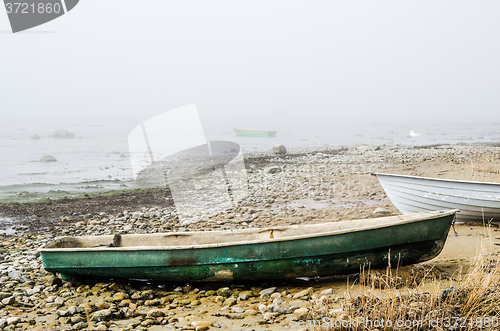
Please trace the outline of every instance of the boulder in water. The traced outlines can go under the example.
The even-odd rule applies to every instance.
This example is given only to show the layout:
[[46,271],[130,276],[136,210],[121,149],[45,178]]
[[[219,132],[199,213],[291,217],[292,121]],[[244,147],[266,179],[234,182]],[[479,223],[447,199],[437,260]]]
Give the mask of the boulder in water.
[[273,146],[273,153],[276,154],[286,154],[287,152],[287,150],[284,145],[280,144],[276,144],[278,145]]
[[75,138],[75,134],[66,130],[62,129],[59,129],[55,131],[53,137],[56,138]]
[[39,140],[40,138],[40,136],[36,134],[34,134],[31,136],[31,140]]
[[40,160],[40,162],[56,162],[57,160],[56,158],[50,155],[44,155]]

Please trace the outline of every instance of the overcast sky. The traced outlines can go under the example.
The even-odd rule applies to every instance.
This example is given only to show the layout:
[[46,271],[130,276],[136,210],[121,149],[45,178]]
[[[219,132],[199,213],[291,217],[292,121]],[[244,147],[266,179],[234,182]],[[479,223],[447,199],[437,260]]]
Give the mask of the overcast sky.
[[22,33],[12,34],[5,9],[0,9],[0,115],[7,120],[31,116],[37,118],[68,118],[123,116],[143,120],[170,109],[196,102],[201,116],[223,116],[237,120],[273,115],[326,120],[373,118],[377,119],[418,117],[422,119],[457,118],[478,121],[498,120],[500,101],[500,1],[279,1],[275,0],[257,1],[82,0],[71,12],[53,21]]

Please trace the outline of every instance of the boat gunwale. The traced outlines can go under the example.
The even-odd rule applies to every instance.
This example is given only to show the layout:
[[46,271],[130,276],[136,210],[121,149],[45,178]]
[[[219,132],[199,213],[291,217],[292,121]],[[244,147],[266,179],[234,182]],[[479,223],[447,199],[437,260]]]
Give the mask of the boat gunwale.
[[[234,246],[266,244],[288,241],[301,240],[322,237],[340,235],[348,233],[378,229],[388,228],[395,226],[425,221],[455,215],[460,209],[449,209],[449,210],[398,215],[378,218],[382,219],[390,217],[397,217],[400,219],[390,223],[378,224],[360,228],[352,228],[332,231],[278,238],[271,238],[232,242],[222,243],[214,243],[197,245],[169,246],[135,246],[113,247],[108,246],[88,247],[58,248],[46,248],[55,241],[65,238],[78,238],[67,236],[57,238],[37,249],[42,253],[55,252],[93,252],[104,251],[108,252],[113,251],[147,251],[170,250],[168,251],[216,248]],[[150,234],[151,235],[167,235],[171,236],[182,235],[186,236],[195,233],[204,233],[215,235],[218,233],[232,233],[237,232],[232,230],[225,231],[199,231],[188,233],[182,232],[178,234],[174,232]],[[262,228],[250,229],[249,233],[272,231],[284,231],[283,227],[276,227],[274,228]],[[320,226],[326,223],[309,224],[315,226]],[[104,237],[102,236],[83,236],[83,238],[88,237]],[[409,219],[402,219],[402,217],[412,217]],[[132,234],[133,236],[142,234]],[[111,234],[106,236],[112,237]],[[349,222],[356,220],[346,221]]]
[[[498,207],[479,206],[479,203],[497,203],[500,199],[487,199],[474,197],[472,196],[443,193],[436,191],[430,192],[419,187],[409,188],[405,187],[402,182],[391,182],[391,190],[395,192],[399,193],[398,197],[401,197],[401,195],[406,195],[416,197],[421,197],[431,201],[437,201],[442,202],[443,200],[435,198],[437,197],[444,198],[442,197],[456,198],[456,201],[446,201],[454,204],[455,205],[471,206],[475,206],[483,208],[491,208],[498,209]],[[425,194],[431,194],[436,196],[432,196],[434,197],[419,195],[420,194],[410,193],[411,192],[415,192]],[[471,201],[471,200],[477,204],[465,203],[466,202]],[[426,185],[429,187],[437,188],[437,186]],[[405,200],[416,201],[406,197]],[[463,208],[456,206],[461,210]],[[440,208],[438,205],[435,207]],[[397,183],[398,185],[392,184]],[[406,189],[407,191],[402,190]],[[494,194],[493,192],[490,194]]]
[[378,176],[397,177],[409,178],[422,179],[434,181],[450,182],[470,184],[483,184],[496,186],[500,186],[500,183],[490,182],[471,181],[461,180],[457,180],[441,178],[423,177],[419,176],[403,175],[398,174],[376,173],[370,173],[374,176]]

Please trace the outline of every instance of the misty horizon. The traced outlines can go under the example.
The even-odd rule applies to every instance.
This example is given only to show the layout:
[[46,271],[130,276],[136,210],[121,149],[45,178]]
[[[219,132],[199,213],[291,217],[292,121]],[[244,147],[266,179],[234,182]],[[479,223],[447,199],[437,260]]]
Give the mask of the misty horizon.
[[[155,1],[139,6],[134,1],[102,2],[87,0],[65,16],[21,34],[0,34],[1,98],[0,104],[3,120],[52,119],[112,118],[118,116],[140,121],[186,104],[197,103],[201,118],[222,118],[239,122],[247,120],[275,121],[284,116],[300,121],[401,120],[419,118],[423,121],[446,120],[483,122],[497,119],[499,80],[499,47],[495,40],[500,23],[496,17],[500,4],[492,1],[477,3],[449,1],[437,2],[400,3],[395,1],[343,3],[318,2],[310,3],[276,1],[270,2],[243,2],[213,1],[206,3],[176,3]],[[0,31],[8,30],[8,20],[5,11],[0,11]]]

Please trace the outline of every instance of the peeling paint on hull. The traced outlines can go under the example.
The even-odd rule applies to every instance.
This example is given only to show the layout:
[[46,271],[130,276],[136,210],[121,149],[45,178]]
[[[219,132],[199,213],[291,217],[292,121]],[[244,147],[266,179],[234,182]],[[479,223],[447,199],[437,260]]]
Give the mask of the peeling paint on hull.
[[349,274],[359,272],[361,267],[382,268],[388,266],[389,256],[393,264],[406,265],[425,261],[433,258],[439,254],[443,248],[454,216],[454,212],[441,217],[433,217],[425,220],[371,229],[308,238],[261,242],[226,246],[169,250],[140,250],[117,248],[79,250],[75,252],[68,249],[41,249],[44,266],[47,271],[62,274],[62,277],[133,278],[162,280],[167,281],[206,281],[257,280]]

